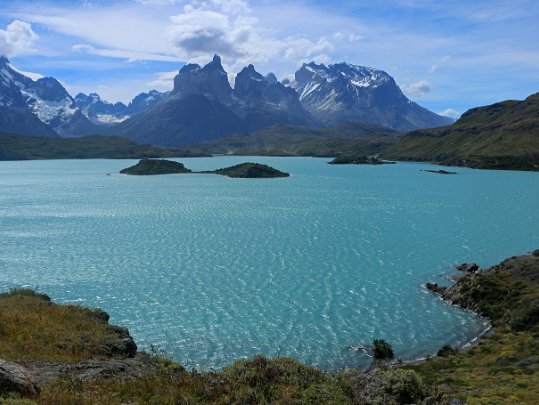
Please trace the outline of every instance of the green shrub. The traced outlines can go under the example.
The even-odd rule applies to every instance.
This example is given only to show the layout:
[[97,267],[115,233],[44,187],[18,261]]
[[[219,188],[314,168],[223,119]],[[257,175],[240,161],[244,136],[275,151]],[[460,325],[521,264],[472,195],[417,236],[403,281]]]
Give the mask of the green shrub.
[[411,370],[395,368],[371,373],[359,373],[351,377],[351,385],[354,399],[354,403],[378,405],[394,405],[418,403],[426,396],[426,390],[418,374]]

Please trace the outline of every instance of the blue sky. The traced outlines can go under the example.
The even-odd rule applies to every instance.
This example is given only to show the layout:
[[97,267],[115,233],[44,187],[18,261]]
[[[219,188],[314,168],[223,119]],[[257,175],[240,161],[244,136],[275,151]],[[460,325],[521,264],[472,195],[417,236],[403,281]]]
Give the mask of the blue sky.
[[505,99],[522,99],[539,89],[539,0],[458,0],[446,1],[408,0],[333,1],[233,0],[25,0],[0,0],[0,53],[6,54],[18,69],[58,78],[74,96],[78,92],[97,92],[110,101],[128,101],[137,94],[154,88],[161,91],[172,89],[172,77],[185,62],[207,63],[215,52],[220,54],[231,79],[245,65],[253,63],[261,73],[275,72],[279,78],[291,77],[301,63],[311,61],[331,63],[344,61],[379,68],[392,75],[408,97],[431,110],[455,115],[475,106],[488,104]]

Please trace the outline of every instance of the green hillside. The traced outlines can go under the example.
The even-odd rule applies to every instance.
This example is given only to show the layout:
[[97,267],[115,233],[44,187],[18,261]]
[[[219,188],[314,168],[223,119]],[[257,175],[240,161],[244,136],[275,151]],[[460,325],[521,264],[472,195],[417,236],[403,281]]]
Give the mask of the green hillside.
[[21,160],[44,159],[78,159],[101,158],[121,159],[126,158],[163,157],[186,156],[190,153],[158,148],[148,145],[140,145],[125,138],[110,136],[91,136],[79,138],[39,137],[31,137],[13,134],[0,133],[0,160]]
[[382,156],[387,159],[417,161],[429,161],[447,165],[491,169],[539,170],[539,92],[530,96],[525,101],[506,101],[487,106],[470,109],[453,125],[437,128],[413,131],[404,136],[399,143],[389,148]]
[[401,133],[387,128],[374,125],[346,123],[328,128],[312,128],[281,124],[250,133],[219,138],[208,142],[188,146],[190,150],[206,153],[215,154],[291,156],[337,156],[344,153],[355,152],[362,155],[369,155],[378,154],[399,140]]

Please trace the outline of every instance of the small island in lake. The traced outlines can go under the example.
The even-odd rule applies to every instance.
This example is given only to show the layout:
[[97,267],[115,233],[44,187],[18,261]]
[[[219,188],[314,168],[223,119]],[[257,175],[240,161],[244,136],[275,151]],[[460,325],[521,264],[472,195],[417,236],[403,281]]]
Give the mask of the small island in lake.
[[209,171],[193,172],[181,163],[162,159],[142,159],[135,165],[120,171],[121,174],[136,175],[180,174],[185,173],[195,173],[216,174],[223,175],[234,178],[270,178],[289,177],[289,174],[278,170],[267,165],[249,162],[225,168]]
[[421,170],[419,171],[425,172],[437,174],[448,175],[453,175],[458,173],[456,172],[443,170],[443,169],[441,170]]
[[346,164],[369,165],[396,164],[392,161],[381,160],[377,157],[373,156],[368,156],[346,155],[342,155],[337,157],[333,160],[327,163],[332,164]]
[[213,173],[223,175],[234,178],[272,178],[289,177],[289,173],[282,172],[270,166],[262,164],[249,162],[243,163],[237,165],[208,172],[206,173]]
[[186,168],[183,164],[178,162],[162,159],[149,159],[145,158],[140,160],[136,165],[127,168],[120,171],[121,174],[136,175],[151,175],[168,174],[185,173],[189,173],[192,171]]

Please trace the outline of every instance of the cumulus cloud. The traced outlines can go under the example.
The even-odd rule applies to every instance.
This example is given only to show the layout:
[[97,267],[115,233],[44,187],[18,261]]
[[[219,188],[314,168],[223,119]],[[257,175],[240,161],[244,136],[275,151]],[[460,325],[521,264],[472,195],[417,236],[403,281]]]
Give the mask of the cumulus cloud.
[[226,56],[236,58],[243,54],[242,47],[249,39],[252,31],[252,26],[246,22],[231,21],[230,17],[223,13],[218,12],[201,8],[195,9],[191,6],[187,6],[184,13],[171,17],[171,21],[174,25],[170,30],[173,45],[179,50],[181,54],[195,56],[206,55],[210,53],[217,53]]
[[15,20],[6,27],[6,29],[0,29],[0,55],[13,56],[32,52],[34,43],[38,39],[38,35],[33,30],[31,24],[19,20]]
[[224,57],[225,61],[233,61],[230,68],[234,71],[249,63],[264,63],[277,58],[283,58],[296,64],[300,63],[308,59],[323,62],[331,60],[329,53],[334,49],[333,45],[324,35],[317,40],[312,40],[302,36],[280,37],[260,26],[259,19],[254,16],[246,1],[240,0],[205,0],[192,2],[183,8],[183,12],[169,18],[172,24],[169,30],[171,41],[177,52],[178,57],[198,63],[203,63],[210,59],[213,54],[218,54]]
[[437,113],[440,115],[445,116],[450,118],[457,119],[461,116],[461,113],[451,108],[448,108],[440,112]]
[[403,91],[408,95],[414,97],[421,97],[431,92],[431,87],[427,80],[422,80],[410,84],[408,85],[403,86]]
[[286,39],[286,47],[284,50],[284,58],[301,63],[308,59],[313,60],[318,63],[326,63],[327,59],[331,59],[328,54],[335,48],[332,43],[324,37],[320,38],[318,41],[314,42],[306,38],[298,37],[290,37]]

